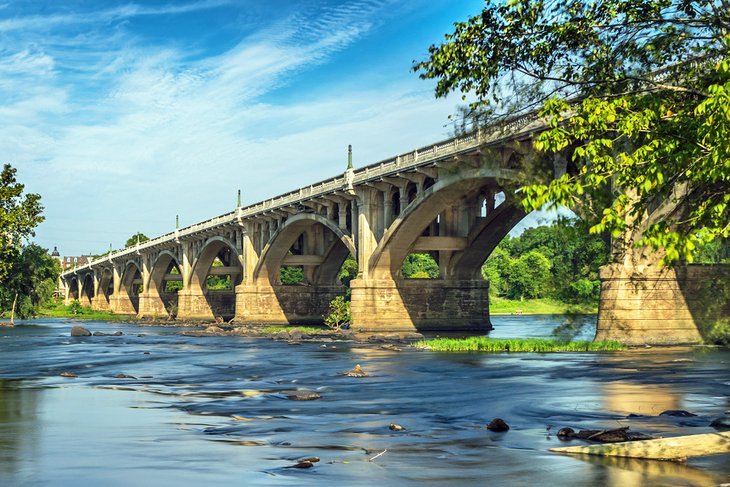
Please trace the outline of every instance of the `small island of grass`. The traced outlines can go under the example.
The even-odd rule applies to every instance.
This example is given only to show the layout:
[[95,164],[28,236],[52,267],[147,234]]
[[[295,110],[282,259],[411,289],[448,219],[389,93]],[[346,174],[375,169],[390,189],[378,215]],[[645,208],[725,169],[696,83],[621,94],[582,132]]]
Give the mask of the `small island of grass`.
[[440,338],[429,340],[422,340],[414,343],[414,347],[436,351],[459,352],[467,352],[474,351],[498,353],[505,352],[536,352],[540,353],[555,352],[579,352],[616,351],[625,348],[617,341],[603,341],[599,342],[589,341],[563,341],[548,339],[529,338],[525,339],[493,339],[486,337],[467,337],[465,338]]

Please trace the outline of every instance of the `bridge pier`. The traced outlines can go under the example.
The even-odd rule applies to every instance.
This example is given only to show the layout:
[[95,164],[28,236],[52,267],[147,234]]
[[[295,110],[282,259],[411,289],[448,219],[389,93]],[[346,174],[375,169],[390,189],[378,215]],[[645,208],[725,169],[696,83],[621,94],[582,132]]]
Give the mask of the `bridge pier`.
[[264,285],[249,284],[236,287],[236,320],[244,323],[274,325],[304,325],[321,324],[329,311],[329,302],[337,296],[345,293],[343,286],[339,285],[328,286]]
[[120,294],[109,296],[109,306],[111,311],[118,314],[137,315],[139,307],[139,295],[127,296]]
[[630,267],[623,264],[611,264],[600,269],[601,293],[597,327],[596,340],[616,340],[629,345],[657,345],[694,344],[703,342],[702,332],[730,314],[730,265],[692,265],[661,269],[657,266],[642,266]]
[[178,292],[178,309],[177,318],[184,320],[199,320],[212,321],[216,318],[214,312],[211,307],[205,294],[202,290],[187,290],[183,289]]
[[492,329],[489,317],[489,282],[482,280],[440,280],[420,279],[378,280],[357,278],[351,282],[352,299],[351,303],[352,317],[352,329],[359,331],[427,331],[432,330],[462,332],[485,332]]
[[138,314],[140,317],[159,316],[166,316],[170,313],[171,306],[177,307],[177,295],[168,293],[162,295],[152,291],[139,294],[139,309]]

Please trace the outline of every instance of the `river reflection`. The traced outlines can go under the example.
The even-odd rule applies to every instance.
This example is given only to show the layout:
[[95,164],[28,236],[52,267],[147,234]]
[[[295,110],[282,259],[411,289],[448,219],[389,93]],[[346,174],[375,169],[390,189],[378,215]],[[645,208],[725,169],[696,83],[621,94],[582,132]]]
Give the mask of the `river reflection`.
[[[251,485],[641,485],[713,485],[730,481],[730,463],[725,455],[692,460],[686,464],[569,457],[547,452],[548,448],[564,445],[554,435],[561,426],[589,429],[626,427],[658,436],[711,432],[707,424],[725,411],[730,391],[727,375],[730,353],[726,350],[656,349],[606,354],[445,354],[408,349],[396,350],[354,342],[300,343],[230,337],[190,337],[178,335],[178,329],[104,323],[86,323],[94,331],[124,331],[121,337],[69,338],[70,322],[45,320],[0,333],[0,485],[122,486]],[[493,317],[497,336],[544,336],[562,321],[554,317]],[[508,433],[490,433],[484,426],[495,417],[502,417],[512,426]],[[698,414],[690,419],[657,416],[662,410],[682,408]],[[288,468],[299,459],[315,455],[322,459],[309,470]],[[370,377],[359,379],[339,375],[359,362]],[[322,399],[294,402],[287,397],[295,392],[317,392]],[[407,431],[390,431],[389,423],[403,424]],[[59,377],[62,371],[76,372],[78,378]]]
[[39,395],[39,390],[23,387],[23,381],[0,379],[0,478],[13,478],[20,475],[24,459],[32,458],[37,455],[37,444],[36,440],[39,434],[37,419],[37,410]]

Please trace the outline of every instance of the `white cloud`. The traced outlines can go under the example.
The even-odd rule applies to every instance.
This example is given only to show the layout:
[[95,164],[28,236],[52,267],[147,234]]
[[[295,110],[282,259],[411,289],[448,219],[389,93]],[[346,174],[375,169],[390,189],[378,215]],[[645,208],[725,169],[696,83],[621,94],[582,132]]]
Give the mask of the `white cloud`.
[[[120,246],[127,236],[140,230],[152,236],[171,230],[177,213],[185,225],[231,210],[235,202],[235,189],[242,188],[247,204],[336,175],[344,169],[347,143],[354,144],[356,164],[363,165],[444,138],[447,130],[440,125],[454,105],[449,101],[435,101],[429,86],[413,77],[355,92],[333,82],[331,91],[280,105],[261,102],[261,96],[294,81],[301,70],[311,70],[368,33],[385,2],[361,1],[320,13],[303,12],[250,34],[225,53],[191,62],[187,50],[168,45],[163,48],[147,46],[120,30],[90,49],[81,50],[78,38],[68,39],[71,55],[59,48],[30,50],[22,46],[14,55],[18,63],[0,63],[0,80],[5,71],[18,89],[13,102],[0,102],[0,153],[5,161],[16,164],[29,191],[42,193],[48,221],[39,227],[38,240],[44,246],[67,245],[61,252],[74,253],[106,250],[109,241]],[[119,18],[164,11],[128,6],[91,15]],[[197,2],[183,8],[210,8],[220,2]],[[61,16],[55,22],[86,22]],[[85,40],[104,37],[96,33],[89,33]],[[37,19],[25,19],[29,29]],[[10,27],[0,20],[0,31]]]

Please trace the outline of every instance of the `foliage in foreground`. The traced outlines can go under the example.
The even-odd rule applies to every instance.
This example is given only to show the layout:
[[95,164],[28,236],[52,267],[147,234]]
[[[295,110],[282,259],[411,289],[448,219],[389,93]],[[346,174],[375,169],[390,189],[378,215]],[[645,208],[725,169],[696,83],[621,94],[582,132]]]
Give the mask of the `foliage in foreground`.
[[[481,13],[455,25],[455,30],[442,45],[429,47],[429,59],[414,65],[424,79],[436,79],[436,96],[444,96],[454,91],[476,95],[472,109],[505,114],[541,109],[550,126],[534,143],[538,156],[531,160],[533,181],[518,194],[527,210],[537,209],[546,204],[578,208],[582,217],[591,221],[594,233],[608,232],[621,239],[627,254],[633,246],[649,246],[662,252],[664,264],[683,259],[691,262],[698,246],[730,235],[730,63],[728,59],[728,6],[724,0],[599,0],[588,2],[569,0],[487,0]],[[566,173],[553,180],[552,161],[565,157]]]
[[350,325],[352,321],[351,308],[350,301],[343,296],[337,296],[329,303],[330,313],[324,318],[324,322],[331,330],[337,330],[344,326]]
[[556,352],[616,351],[624,348],[619,342],[611,341],[596,342],[590,341],[559,341],[555,340],[530,338],[526,339],[493,339],[486,337],[467,337],[458,339],[452,338],[441,338],[419,341],[414,344],[415,347],[437,351],[460,352],[476,351],[487,352],[536,352],[541,353]]

